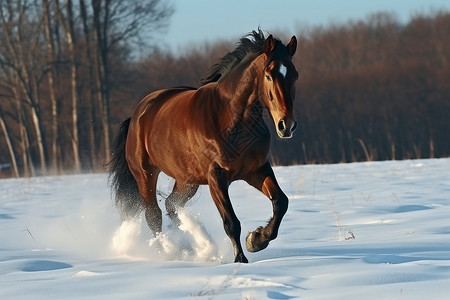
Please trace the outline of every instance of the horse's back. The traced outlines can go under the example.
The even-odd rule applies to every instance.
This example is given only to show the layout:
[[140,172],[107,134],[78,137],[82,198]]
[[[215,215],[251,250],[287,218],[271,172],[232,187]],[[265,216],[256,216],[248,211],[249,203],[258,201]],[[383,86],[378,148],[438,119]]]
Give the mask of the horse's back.
[[[150,123],[154,121],[158,114],[162,111],[167,110],[168,107],[172,105],[177,105],[172,102],[181,102],[179,100],[188,99],[194,92],[195,94],[196,89],[191,87],[176,87],[174,88],[159,90],[153,92],[144,97],[138,105],[131,119],[132,126],[137,126],[137,125],[149,127]],[[176,111],[172,112],[176,114]]]
[[149,114],[158,112],[161,107],[165,105],[176,96],[181,94],[195,91],[196,89],[192,87],[174,87],[176,88],[171,88],[159,90],[154,91],[145,96],[140,102],[137,107],[132,117],[132,121],[137,121],[141,116],[145,114]]

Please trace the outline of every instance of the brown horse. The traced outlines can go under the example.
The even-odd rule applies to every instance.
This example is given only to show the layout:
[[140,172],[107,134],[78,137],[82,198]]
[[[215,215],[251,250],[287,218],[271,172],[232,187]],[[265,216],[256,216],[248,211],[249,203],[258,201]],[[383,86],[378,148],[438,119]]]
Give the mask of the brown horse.
[[177,212],[196,192],[199,185],[208,183],[212,198],[218,209],[223,221],[225,231],[232,243],[236,262],[248,262],[240,243],[241,226],[230,201],[228,187],[234,180],[244,180],[267,196],[273,204],[273,216],[265,227],[260,227],[249,233],[246,239],[246,249],[251,252],[259,251],[267,247],[270,241],[277,237],[279,226],[288,206],[288,199],[279,187],[268,159],[270,143],[270,133],[263,119],[263,108],[267,109],[273,121],[278,135],[282,138],[290,138],[297,125],[293,113],[293,103],[295,95],[295,82],[299,76],[291,60],[296,50],[297,41],[294,35],[287,45],[269,35],[266,39],[262,31],[258,30],[241,39],[237,48],[223,57],[219,63],[214,65],[198,89],[183,87],[159,90],[149,94],[139,104],[132,117],[123,123],[115,143],[114,154],[110,172],[117,205],[125,217],[136,216],[143,208],[148,225],[155,235],[162,231],[162,212],[158,205],[156,189],[158,174],[162,171],[175,179],[173,190],[165,201],[167,213],[174,222],[179,224]]

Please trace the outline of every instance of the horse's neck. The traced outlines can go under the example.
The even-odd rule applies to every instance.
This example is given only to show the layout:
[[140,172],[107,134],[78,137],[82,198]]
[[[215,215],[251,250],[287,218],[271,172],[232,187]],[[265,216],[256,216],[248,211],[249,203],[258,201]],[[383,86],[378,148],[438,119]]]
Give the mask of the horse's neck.
[[[234,119],[239,119],[246,118],[251,115],[256,116],[255,113],[262,111],[261,106],[258,100],[258,75],[262,70],[262,66],[261,57],[259,56],[255,58],[255,59],[241,65],[227,75],[219,81],[220,91],[221,96],[228,102],[230,112],[234,117]],[[259,103],[255,103],[256,100]]]

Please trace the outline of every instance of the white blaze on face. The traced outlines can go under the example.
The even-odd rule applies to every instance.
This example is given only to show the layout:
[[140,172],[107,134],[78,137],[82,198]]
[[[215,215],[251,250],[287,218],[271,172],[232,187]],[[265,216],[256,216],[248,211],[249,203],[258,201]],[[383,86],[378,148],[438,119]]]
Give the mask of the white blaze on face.
[[285,78],[287,73],[287,68],[288,67],[284,66],[284,64],[281,64],[279,68],[279,71],[283,78]]

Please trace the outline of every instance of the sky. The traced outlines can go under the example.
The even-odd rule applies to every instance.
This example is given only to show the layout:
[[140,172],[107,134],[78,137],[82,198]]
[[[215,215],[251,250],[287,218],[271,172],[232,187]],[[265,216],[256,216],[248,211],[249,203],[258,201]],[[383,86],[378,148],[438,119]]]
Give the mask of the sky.
[[411,15],[420,12],[429,12],[433,9],[443,9],[450,10],[450,0],[342,0],[338,1],[328,0],[243,0],[228,0],[224,1],[212,0],[171,0],[175,10],[166,33],[162,37],[162,42],[168,46],[173,52],[180,52],[185,47],[208,41],[213,42],[220,40],[236,40],[260,26],[264,31],[273,32],[283,32],[286,36],[295,34],[303,28],[321,25],[325,26],[331,23],[344,23],[349,20],[360,20],[375,12],[393,12],[401,22],[406,22]]

